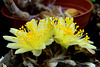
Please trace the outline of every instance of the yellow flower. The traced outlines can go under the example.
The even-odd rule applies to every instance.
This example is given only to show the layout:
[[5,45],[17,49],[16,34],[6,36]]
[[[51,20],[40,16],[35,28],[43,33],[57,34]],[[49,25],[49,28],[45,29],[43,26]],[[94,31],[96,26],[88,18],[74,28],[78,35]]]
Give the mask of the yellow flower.
[[77,24],[73,22],[73,18],[70,18],[70,20],[67,16],[64,20],[61,16],[59,19],[55,18],[53,19],[52,23],[54,27],[54,40],[59,44],[60,44],[66,48],[67,48],[72,45],[78,45],[82,48],[86,48],[89,52],[93,53],[92,50],[92,49],[96,49],[96,47],[90,44],[94,44],[92,43],[94,42],[87,40],[90,39],[87,34],[87,33],[84,35],[83,36],[84,30],[85,29],[81,30],[81,28],[78,32],[77,29],[79,26],[74,26]]
[[86,34],[82,34],[84,33],[84,29],[79,29],[79,31],[76,29],[80,26],[76,26],[76,23],[73,22],[73,18],[69,19],[67,16],[64,20],[61,16],[59,19],[55,18],[48,17],[45,19],[41,19],[38,24],[36,23],[39,22],[34,19],[32,19],[29,23],[28,21],[24,27],[23,25],[20,29],[19,27],[20,30],[13,28],[10,29],[10,32],[14,34],[17,37],[11,36],[4,36],[3,35],[4,39],[14,42],[13,43],[9,43],[7,46],[8,48],[17,49],[15,53],[16,54],[22,53],[30,51],[34,54],[32,55],[38,56],[42,53],[42,49],[45,49],[47,45],[53,44],[51,43],[55,40],[56,43],[61,44],[61,46],[65,47],[67,49],[69,46],[74,45],[78,45],[82,48],[86,48],[89,52],[94,54],[94,51],[91,49],[96,49],[96,47],[92,45],[90,45],[94,43],[88,39],[90,39],[90,36],[89,38],[86,32]]
[[39,56],[41,53],[43,48],[44,50],[48,44],[49,45],[54,41],[52,37],[53,35],[53,28],[50,21],[50,18],[45,18],[47,19],[41,19],[43,20],[39,22],[39,24],[36,23],[38,22],[34,19],[32,19],[29,23],[28,21],[24,27],[23,25],[20,29],[19,27],[20,30],[13,28],[10,29],[10,32],[14,34],[16,37],[12,36],[3,36],[4,38],[5,39],[9,41],[11,41],[14,43],[9,43],[7,46],[8,48],[17,49],[19,50],[16,50],[15,54],[23,53],[26,52],[30,51],[34,54],[32,55]]

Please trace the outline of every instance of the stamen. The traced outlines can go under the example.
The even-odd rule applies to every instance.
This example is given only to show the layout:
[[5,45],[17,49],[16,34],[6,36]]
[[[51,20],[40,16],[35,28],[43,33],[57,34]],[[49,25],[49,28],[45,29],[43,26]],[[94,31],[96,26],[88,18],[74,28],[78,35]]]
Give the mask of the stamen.
[[12,39],[15,39],[15,37],[12,37]]

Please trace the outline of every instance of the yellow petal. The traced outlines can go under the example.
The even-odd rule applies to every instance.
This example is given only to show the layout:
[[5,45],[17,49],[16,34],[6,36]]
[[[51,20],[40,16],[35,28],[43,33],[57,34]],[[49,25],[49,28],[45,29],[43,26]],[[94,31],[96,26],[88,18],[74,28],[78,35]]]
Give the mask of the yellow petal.
[[9,48],[16,49],[20,48],[20,45],[17,43],[8,43],[7,47]]
[[61,44],[62,40],[61,38],[55,37],[54,38],[55,42],[59,44]]
[[16,34],[16,33],[18,29],[12,28],[10,28],[10,32],[14,34]]
[[21,48],[17,50],[16,49],[15,54],[17,54],[23,53],[33,50],[31,49],[25,48]]
[[10,28],[10,32],[15,35],[17,33],[18,36],[22,34],[22,33],[25,34],[25,32],[21,32],[20,30],[14,28]]
[[44,44],[48,45],[52,44],[53,40],[54,41],[53,37],[52,39],[48,39],[48,41]]
[[38,56],[42,53],[42,50],[34,50],[32,51],[33,55]]
[[80,47],[90,49],[96,49],[96,47],[90,44],[82,44],[84,45],[79,45]]
[[95,50],[89,49],[87,49],[90,53],[95,54]]
[[45,43],[41,43],[34,49],[45,49],[46,47]]
[[37,20],[33,19],[31,21],[26,23],[26,25],[29,31],[30,30],[32,32],[33,32],[33,28],[34,30],[37,25],[36,21]]
[[17,37],[9,36],[3,36],[4,39],[12,42],[18,42],[18,38]]
[[65,22],[61,21],[64,20],[61,16],[59,19],[60,25],[64,25],[65,27]]

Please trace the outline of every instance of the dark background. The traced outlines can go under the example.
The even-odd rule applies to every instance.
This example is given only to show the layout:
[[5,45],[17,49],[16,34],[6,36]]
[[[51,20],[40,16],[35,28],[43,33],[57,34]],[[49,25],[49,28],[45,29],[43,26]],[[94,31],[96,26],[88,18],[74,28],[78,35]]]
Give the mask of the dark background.
[[[9,41],[4,40],[2,36],[5,35],[11,35],[11,33],[9,33],[10,26],[8,20],[2,15],[1,11],[0,12],[0,57],[5,55],[10,49],[6,47],[6,46],[8,42]],[[95,22],[91,22],[93,23],[89,23],[85,28],[85,31],[89,33],[89,37],[90,36],[92,41],[94,41],[94,46],[95,44],[98,48],[99,50],[100,46],[100,35],[99,37],[98,33],[100,30],[95,29],[96,23]],[[0,10],[1,10],[1,9],[4,5],[3,0],[0,0]],[[98,0],[96,0],[96,3],[100,3],[100,1]],[[98,56],[99,57],[99,51],[97,54]],[[99,58],[99,59],[100,59],[100,58]]]
[[2,36],[5,35],[9,35],[10,34],[9,31],[10,28],[9,23],[7,20],[8,19],[4,19],[6,18],[1,14],[1,9],[4,5],[3,0],[0,0],[0,57],[5,55],[10,49],[6,48],[6,46],[8,42],[4,40]]

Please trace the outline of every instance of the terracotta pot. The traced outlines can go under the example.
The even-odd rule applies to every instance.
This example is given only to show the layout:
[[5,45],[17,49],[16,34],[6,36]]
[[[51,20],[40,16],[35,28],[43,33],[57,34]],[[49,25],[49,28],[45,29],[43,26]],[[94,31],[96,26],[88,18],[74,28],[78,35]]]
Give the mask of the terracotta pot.
[[[74,22],[78,22],[76,23],[81,27],[79,28],[84,28],[88,23],[90,17],[91,11],[93,7],[92,3],[87,0],[76,0],[78,1],[74,0],[56,0],[55,5],[59,5],[63,7],[64,9],[73,8],[77,9],[79,13],[80,14],[74,17]],[[28,21],[30,20],[27,20],[18,18],[14,18],[11,13],[10,13],[6,7],[3,7],[1,11],[3,15],[7,18],[11,25],[11,27],[13,27],[17,28],[22,27],[20,26],[24,24]],[[44,0],[43,2],[46,6],[49,2],[47,0]]]
[[13,17],[12,15],[6,7],[3,7],[1,10],[1,12],[5,17],[8,23],[9,22],[10,23],[10,27],[19,28],[23,25],[28,21],[30,20],[28,20],[22,19]]
[[[64,9],[73,8],[77,9],[79,14],[80,15],[75,16],[74,18],[74,22],[75,22],[81,27],[79,28],[83,28],[88,24],[91,13],[93,6],[93,4],[88,0],[56,0],[55,5],[59,5],[63,7]],[[46,1],[48,0],[44,0],[46,6],[48,3],[50,3]],[[54,0],[50,0],[52,1]]]

